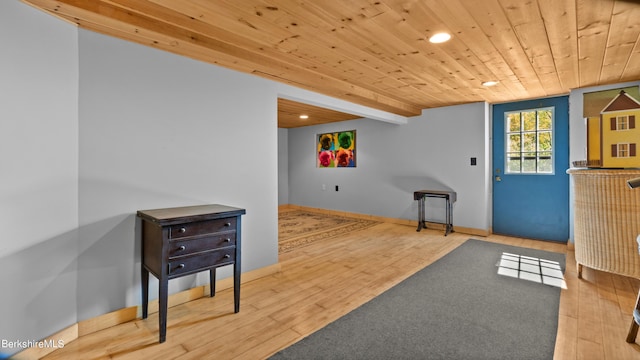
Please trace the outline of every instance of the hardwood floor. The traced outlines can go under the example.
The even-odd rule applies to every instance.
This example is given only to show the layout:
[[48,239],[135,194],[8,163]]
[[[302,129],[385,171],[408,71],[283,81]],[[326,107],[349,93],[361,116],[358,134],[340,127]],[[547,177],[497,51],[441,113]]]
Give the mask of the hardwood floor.
[[[243,284],[241,294],[241,312],[233,314],[232,289],[219,291],[215,298],[203,298],[170,308],[168,314],[167,341],[162,344],[157,343],[158,329],[157,312],[145,320],[138,319],[81,337],[43,359],[264,359],[361,305],[449,252],[471,236],[459,233],[443,236],[443,232],[429,229],[416,232],[413,226],[383,223],[373,227],[339,237],[318,242],[280,255],[282,272]],[[640,281],[587,269],[583,271],[583,279],[578,279],[573,253],[568,251],[566,278],[568,289],[562,290],[555,359],[640,359],[640,344],[627,344],[625,340]],[[566,245],[493,235],[485,238],[472,236],[487,241],[565,253]]]

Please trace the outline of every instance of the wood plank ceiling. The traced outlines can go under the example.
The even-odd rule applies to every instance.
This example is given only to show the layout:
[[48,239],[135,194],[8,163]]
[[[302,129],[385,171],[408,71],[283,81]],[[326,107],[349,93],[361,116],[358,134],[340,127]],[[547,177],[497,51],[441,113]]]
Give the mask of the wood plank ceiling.
[[[422,109],[481,101],[495,103],[565,94],[575,88],[640,80],[640,5],[638,1],[608,0],[324,0],[320,1],[268,0],[22,0],[27,3],[87,29],[288,84],[404,116],[419,115]],[[281,100],[282,127],[310,125],[294,120],[301,105]],[[444,44],[431,44],[427,38],[440,31],[450,32],[452,39]],[[340,114],[329,112],[325,121],[338,121]],[[498,81],[496,86],[483,88],[482,83],[489,80]],[[324,121],[316,118],[312,124]]]

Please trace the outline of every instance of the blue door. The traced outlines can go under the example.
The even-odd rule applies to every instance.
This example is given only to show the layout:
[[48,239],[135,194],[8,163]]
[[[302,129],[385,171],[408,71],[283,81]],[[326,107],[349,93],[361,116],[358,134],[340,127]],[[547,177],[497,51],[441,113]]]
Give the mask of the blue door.
[[536,239],[565,242],[569,239],[569,177],[566,173],[568,166],[569,133],[568,128],[568,96],[493,105],[493,233]]

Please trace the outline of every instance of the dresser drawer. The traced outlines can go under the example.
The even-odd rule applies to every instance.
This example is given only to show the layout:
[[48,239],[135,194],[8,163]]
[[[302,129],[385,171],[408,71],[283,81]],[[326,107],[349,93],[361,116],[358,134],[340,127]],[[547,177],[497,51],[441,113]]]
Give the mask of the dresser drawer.
[[236,242],[236,231],[229,231],[209,236],[182,240],[173,240],[169,242],[169,259],[189,255],[200,252],[232,246],[235,246]]
[[217,250],[200,253],[197,255],[170,260],[168,264],[168,276],[171,277],[182,274],[193,273],[216,267],[235,263],[235,247],[230,247]]
[[209,234],[235,229],[236,225],[236,217],[232,218],[226,218],[189,223],[174,225],[169,227],[169,238],[173,239],[189,237],[194,235]]

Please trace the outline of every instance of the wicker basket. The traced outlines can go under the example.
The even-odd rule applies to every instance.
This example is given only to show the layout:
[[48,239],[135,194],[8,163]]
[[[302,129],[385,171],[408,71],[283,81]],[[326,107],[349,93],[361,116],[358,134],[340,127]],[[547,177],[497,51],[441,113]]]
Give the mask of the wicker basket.
[[640,189],[630,189],[625,182],[629,179],[640,176],[640,170],[629,170],[591,169],[585,170],[571,169],[566,171],[571,175],[574,187],[574,229],[575,257],[578,264],[591,268],[636,278],[640,278],[640,256],[638,252],[638,245],[635,240],[640,232]]

